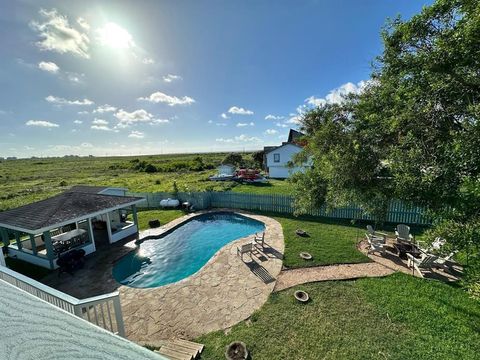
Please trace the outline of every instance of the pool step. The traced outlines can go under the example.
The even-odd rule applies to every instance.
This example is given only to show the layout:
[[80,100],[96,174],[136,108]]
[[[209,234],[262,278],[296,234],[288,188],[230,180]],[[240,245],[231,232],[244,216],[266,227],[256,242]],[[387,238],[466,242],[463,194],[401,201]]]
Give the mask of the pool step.
[[165,341],[164,343],[157,352],[167,358],[173,360],[191,360],[196,359],[199,354],[203,351],[205,345],[196,343],[181,339],[176,339],[171,341]]

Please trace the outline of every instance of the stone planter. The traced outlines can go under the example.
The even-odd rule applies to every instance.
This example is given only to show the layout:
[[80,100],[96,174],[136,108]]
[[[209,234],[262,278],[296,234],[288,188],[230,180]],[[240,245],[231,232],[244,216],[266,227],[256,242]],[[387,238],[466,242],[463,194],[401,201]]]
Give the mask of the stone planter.
[[298,229],[295,231],[296,235],[303,237],[307,237],[309,236],[307,232],[301,229]]
[[294,295],[295,299],[301,303],[305,303],[309,301],[309,296],[307,292],[300,290],[299,290],[294,293]]
[[152,228],[156,228],[160,227],[160,221],[157,219],[153,219],[155,220],[149,220],[149,227]]
[[302,259],[307,260],[311,260],[313,258],[312,255],[307,252],[301,252],[299,255]]
[[235,341],[228,345],[226,348],[225,356],[227,360],[244,360],[248,358],[248,351],[245,343],[244,343],[240,341]]

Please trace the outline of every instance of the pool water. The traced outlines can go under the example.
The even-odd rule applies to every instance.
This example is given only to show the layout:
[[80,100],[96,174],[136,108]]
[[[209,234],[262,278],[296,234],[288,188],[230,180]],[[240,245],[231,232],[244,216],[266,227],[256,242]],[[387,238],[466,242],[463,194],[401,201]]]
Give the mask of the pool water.
[[210,213],[195,217],[164,236],[151,240],[147,240],[140,244],[138,250],[128,254],[117,262],[113,269],[113,277],[122,284],[138,288],[152,288],[176,282],[189,276],[200,270],[217,251],[225,245],[232,241],[264,230],[264,224],[256,220],[232,213]]

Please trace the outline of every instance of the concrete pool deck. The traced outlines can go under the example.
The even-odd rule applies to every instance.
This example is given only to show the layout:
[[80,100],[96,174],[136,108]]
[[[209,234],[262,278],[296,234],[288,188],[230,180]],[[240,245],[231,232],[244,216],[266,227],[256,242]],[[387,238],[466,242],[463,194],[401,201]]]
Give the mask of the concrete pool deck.
[[131,340],[141,343],[155,344],[157,341],[177,337],[192,338],[208,332],[227,328],[247,318],[264,304],[273,290],[278,276],[281,270],[284,247],[282,226],[274,219],[241,211],[233,211],[226,209],[217,209],[213,211],[204,211],[186,215],[171,222],[160,228],[147,230],[140,233],[140,239],[158,236],[195,216],[210,212],[230,211],[265,223],[265,248],[259,247],[252,257],[245,255],[243,262],[237,254],[237,247],[252,241],[253,235],[236,240],[226,245],[217,252],[200,271],[187,278],[175,283],[156,288],[139,289],[121,285],[112,278],[112,269],[115,261],[135,248],[134,241],[112,246],[112,251],[88,259],[85,269],[80,270],[72,277],[63,273],[60,278],[54,273],[43,281],[48,285],[80,298],[96,295],[118,289],[125,323],[127,337]]

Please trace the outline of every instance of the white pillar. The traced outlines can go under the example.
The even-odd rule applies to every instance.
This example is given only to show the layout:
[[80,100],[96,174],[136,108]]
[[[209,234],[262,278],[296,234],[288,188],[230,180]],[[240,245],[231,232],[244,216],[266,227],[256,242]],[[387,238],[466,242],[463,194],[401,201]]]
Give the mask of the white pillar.
[[95,240],[93,231],[93,227],[91,222],[91,218],[88,218],[87,226],[87,230],[89,233],[90,238],[93,246],[93,252],[97,251],[96,250]]
[[2,254],[2,249],[0,246],[0,266],[2,266],[6,267],[6,265],[3,253]]
[[107,230],[109,242],[111,245],[112,241],[112,237],[111,224],[110,218],[108,213],[105,214],[106,216]]

